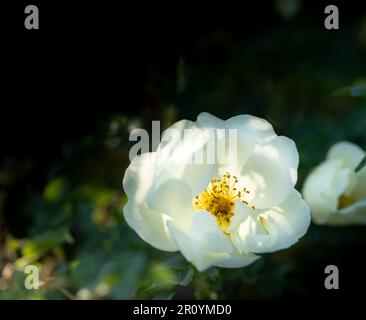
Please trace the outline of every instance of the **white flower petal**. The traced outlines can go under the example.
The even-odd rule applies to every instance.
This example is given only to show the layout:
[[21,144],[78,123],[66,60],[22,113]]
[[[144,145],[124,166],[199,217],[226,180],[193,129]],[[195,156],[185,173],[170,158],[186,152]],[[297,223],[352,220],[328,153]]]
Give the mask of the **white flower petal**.
[[339,197],[346,191],[350,183],[350,169],[342,169],[342,162],[338,160],[328,160],[319,165],[314,171],[309,174],[304,184],[303,191],[304,198],[310,206],[313,219],[315,223],[321,224],[325,223],[333,212],[337,211]]
[[250,192],[247,199],[257,208],[269,208],[283,202],[288,196],[296,182],[297,178],[297,170],[299,159],[297,148],[293,141],[285,137],[280,136],[272,140],[270,144],[255,147],[254,151],[243,168],[240,179]]
[[221,229],[218,226],[213,216],[206,212],[197,212],[192,224],[191,228],[188,233],[183,232],[175,226],[173,222],[169,221],[168,226],[172,234],[178,245],[180,250],[187,260],[194,264],[198,270],[202,271],[212,266],[221,266],[234,267],[243,266],[253,262],[258,258],[253,255],[244,255],[240,256],[233,246],[229,238],[225,236]]
[[275,243],[277,238],[277,230],[273,229],[269,230],[267,225],[264,227],[259,219],[259,214],[257,218],[249,217],[240,225],[236,231],[232,233],[231,237],[234,244],[239,251],[244,252],[253,252],[257,253],[268,252],[268,248],[270,248],[272,243]]
[[277,233],[276,243],[275,241],[269,249],[268,247],[266,252],[270,252],[290,247],[292,245],[298,241],[307,231],[311,220],[310,209],[306,202],[302,198],[300,193],[294,189],[286,200],[280,205],[264,212],[262,216],[268,223],[269,230],[272,228],[276,229]]
[[357,202],[338,211],[332,214],[328,219],[327,224],[336,226],[353,225],[366,225],[366,200],[362,200]]
[[234,216],[230,219],[230,224],[226,231],[229,233],[235,232],[235,231],[240,225],[242,223],[250,216],[250,214],[249,210],[253,210],[250,208],[248,208],[248,206],[244,204],[240,201],[236,201],[235,208]]
[[224,120],[221,119],[207,112],[201,112],[197,117],[197,124],[199,127],[216,128],[223,128],[224,126]]
[[310,210],[307,204],[303,201],[299,192],[293,190],[288,198],[280,205],[271,209],[261,212],[258,210],[244,221],[233,235],[233,240],[238,249],[245,252],[263,253],[276,251],[289,247],[298,241],[306,232],[310,224]]
[[182,120],[175,123],[165,130],[163,132],[161,136],[161,141],[157,149],[157,158],[159,165],[169,161],[169,159],[172,155],[174,153],[174,149],[180,146],[182,141],[184,140],[185,130],[189,129],[193,129],[197,128],[196,124],[191,121],[187,120]]
[[359,213],[363,212],[366,216],[366,199],[353,203],[353,204],[339,210],[336,212],[339,213],[339,214],[344,216],[347,215],[351,215],[354,213]]
[[129,166],[126,170],[123,180],[123,188],[129,199],[133,199],[133,200],[138,202],[143,201],[147,193],[151,187],[153,183],[155,175],[155,167],[156,153],[146,153],[135,157],[132,161]]
[[[173,137],[179,137],[173,139],[163,147],[159,147],[157,153],[156,160],[158,167],[156,175],[158,176],[157,180],[159,184],[173,178],[180,179],[189,185],[195,195],[199,194],[206,188],[210,181],[217,171],[217,166],[215,160],[215,155],[208,155],[209,145],[212,132],[208,129],[200,129],[191,123],[181,121],[178,125],[173,128],[180,132]],[[188,130],[184,132],[178,130]]]
[[153,246],[161,250],[170,251],[177,251],[178,248],[168,229],[166,225],[167,221],[167,217],[149,208],[144,204],[134,202],[129,200],[124,209],[124,215],[125,219],[130,227],[135,230],[138,235],[144,240]]
[[182,166],[180,165],[167,165],[160,173],[158,177],[156,187],[158,187],[162,184],[171,179],[175,179],[180,180],[185,183],[189,186],[192,192],[192,197],[200,194],[209,184],[211,180],[215,175],[216,171],[216,166],[204,164],[200,165],[196,164]]
[[[219,174],[224,175],[227,171],[234,175],[239,176],[241,171],[247,160],[253,152],[255,145],[255,139],[252,139],[246,130],[241,128],[225,128],[226,135],[225,146],[225,150],[222,151],[223,147],[218,148],[218,157],[220,161],[218,161],[219,167]],[[235,136],[237,138],[229,138],[230,134]],[[236,130],[232,132],[229,131]],[[223,151],[225,152],[223,156]]]
[[[201,113],[197,119],[198,126],[208,128],[215,128],[216,146],[219,149],[219,144],[225,137],[226,157],[228,157],[228,149],[230,149],[229,163],[222,163],[222,155],[219,162],[221,173],[227,171],[233,174],[239,174],[243,166],[251,154],[256,144],[266,143],[277,136],[274,131],[270,123],[265,120],[249,115],[241,115],[230,118],[228,120],[224,121],[208,113]],[[236,146],[231,145],[235,141],[231,142],[229,136],[231,131],[233,135],[236,130]],[[231,150],[235,148],[236,154]],[[221,134],[224,129],[225,135]]]
[[224,257],[217,258],[216,263],[215,261],[215,266],[227,268],[235,268],[244,267],[251,264],[260,258],[260,257],[254,254],[247,254],[241,253],[243,254],[235,253],[237,254],[228,255]]
[[175,179],[169,179],[157,188],[152,189],[147,198],[147,202],[151,208],[170,217],[174,222],[174,224],[187,231],[191,224],[193,217],[193,209],[192,200],[193,198],[192,191],[188,185],[181,180]]
[[343,165],[344,166],[354,170],[364,157],[366,153],[360,147],[350,142],[339,142],[332,146],[329,150],[327,155],[327,159],[336,159],[342,161]]
[[252,140],[256,143],[266,143],[268,142],[277,136],[272,126],[269,122],[264,119],[249,115],[240,115],[230,118],[225,121],[225,128],[234,128],[241,129],[245,130]]
[[151,188],[153,184],[155,173],[155,153],[146,153],[139,156],[135,157],[127,169],[123,181],[123,188],[128,197],[128,201],[124,208],[124,216],[129,226],[137,232],[141,238],[148,242],[155,247],[167,251],[176,251],[177,247],[168,230],[167,230],[164,216],[159,213],[148,208],[145,202],[145,198],[148,192]]

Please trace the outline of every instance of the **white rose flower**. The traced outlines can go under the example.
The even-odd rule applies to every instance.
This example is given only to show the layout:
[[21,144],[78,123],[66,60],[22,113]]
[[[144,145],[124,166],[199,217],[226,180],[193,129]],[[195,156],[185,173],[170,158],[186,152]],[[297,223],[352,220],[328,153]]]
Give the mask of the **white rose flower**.
[[327,153],[326,160],[313,170],[309,175],[304,183],[303,194],[311,209],[313,221],[318,224],[339,225],[366,224],[366,169],[365,167],[356,173],[355,170],[365,156],[365,152],[361,148],[354,144],[349,142],[339,142],[332,146]]
[[[135,157],[126,171],[123,181],[123,188],[129,199],[124,209],[124,215],[129,226],[135,230],[142,239],[159,249],[167,251],[180,251],[200,272],[211,266],[233,268],[246,266],[260,257],[255,254],[275,251],[289,247],[298,241],[306,232],[310,223],[310,211],[308,206],[294,187],[297,179],[297,170],[299,158],[295,143],[286,137],[277,135],[270,123],[265,120],[249,115],[239,115],[225,121],[207,113],[201,113],[195,122],[183,120],[176,123],[163,133],[162,140],[156,152],[146,153]],[[207,156],[200,165],[188,160],[199,159],[199,155],[208,154],[211,146],[217,146],[214,162],[209,161]],[[225,139],[231,128],[236,132],[235,154],[231,152],[233,147]],[[178,133],[180,139],[171,139],[170,135],[173,130]],[[223,141],[226,149],[219,151],[219,144]],[[208,132],[214,132],[214,135],[204,135]]]

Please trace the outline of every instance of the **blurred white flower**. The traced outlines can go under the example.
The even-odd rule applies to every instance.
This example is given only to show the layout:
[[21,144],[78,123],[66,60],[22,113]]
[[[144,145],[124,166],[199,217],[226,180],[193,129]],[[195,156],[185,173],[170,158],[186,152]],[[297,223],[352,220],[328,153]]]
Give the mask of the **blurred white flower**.
[[[123,182],[123,187],[129,199],[124,209],[124,215],[127,222],[142,238],[156,248],[167,251],[179,251],[201,271],[211,266],[234,268],[246,266],[260,257],[255,254],[275,251],[292,246],[306,232],[310,223],[309,207],[294,188],[297,178],[298,152],[293,141],[283,136],[277,136],[270,123],[265,120],[249,115],[239,115],[225,121],[207,113],[201,113],[195,122],[182,120],[169,127],[182,135],[189,128],[184,140],[168,139],[169,129],[163,133],[161,142],[156,152],[142,154],[134,159],[126,170]],[[235,146],[219,151],[218,144],[223,140],[230,129],[234,129],[237,134]],[[202,163],[193,163],[188,159],[199,158],[197,154],[208,153],[211,146],[217,146],[217,153],[213,162],[204,159]],[[207,130],[214,131],[215,135],[209,135],[202,139]],[[229,149],[234,147],[236,152],[232,153]],[[170,161],[174,158],[180,161]]]
[[366,224],[366,166],[356,173],[355,170],[365,156],[365,152],[361,148],[354,144],[349,142],[339,142],[332,146],[329,150],[325,161],[322,163],[311,172],[304,183],[303,194],[311,209],[312,217],[313,221],[318,224],[339,225]]

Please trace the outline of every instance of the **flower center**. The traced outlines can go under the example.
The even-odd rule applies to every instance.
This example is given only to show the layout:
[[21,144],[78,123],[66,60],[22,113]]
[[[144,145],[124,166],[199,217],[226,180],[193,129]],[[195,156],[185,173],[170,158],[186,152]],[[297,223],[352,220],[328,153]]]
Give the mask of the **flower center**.
[[[245,205],[249,206],[249,203],[244,198],[249,192],[246,188],[238,189],[237,186],[238,181],[237,177],[227,173],[220,179],[212,179],[207,188],[199,195],[192,200],[193,208],[198,211],[203,210],[207,211],[216,218],[216,220],[221,229],[226,233],[226,229],[230,226],[230,221],[234,214],[236,200],[242,201]],[[255,209],[253,205],[251,209]]]
[[351,205],[356,202],[356,199],[354,197],[345,195],[344,194],[339,197],[338,205],[338,209],[342,209],[350,205]]

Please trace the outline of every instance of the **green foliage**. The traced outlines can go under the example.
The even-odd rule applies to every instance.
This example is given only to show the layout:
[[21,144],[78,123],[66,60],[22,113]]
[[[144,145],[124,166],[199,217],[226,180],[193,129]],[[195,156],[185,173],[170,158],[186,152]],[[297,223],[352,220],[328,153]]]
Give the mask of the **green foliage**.
[[333,95],[338,96],[344,96],[349,95],[353,97],[355,97],[366,96],[366,80],[362,79],[355,81],[354,85],[341,88],[334,91]]

